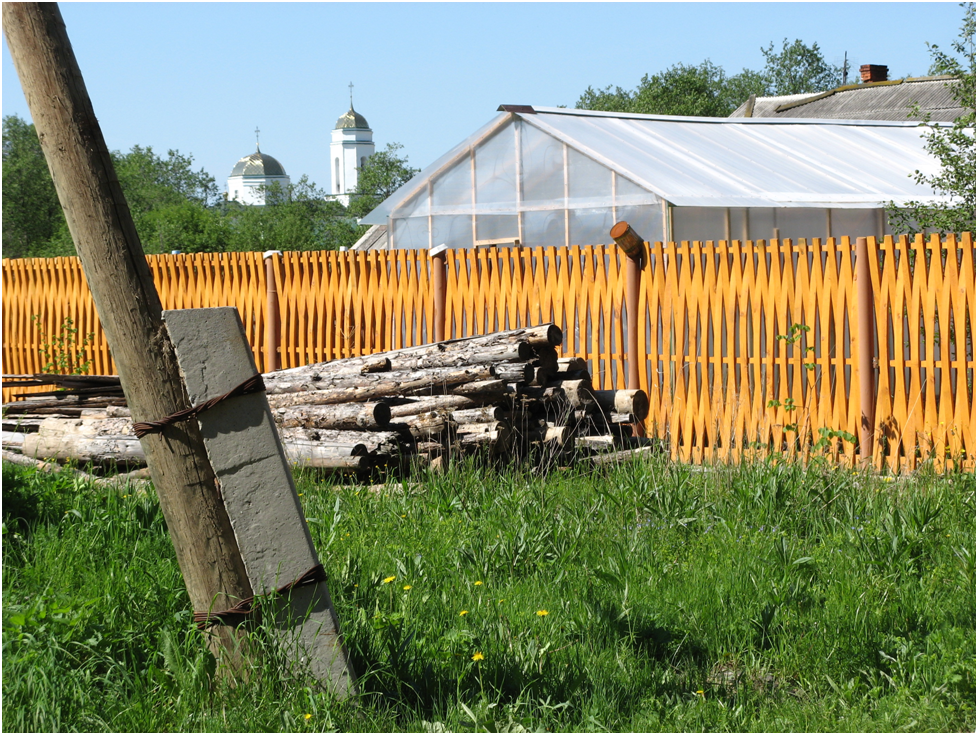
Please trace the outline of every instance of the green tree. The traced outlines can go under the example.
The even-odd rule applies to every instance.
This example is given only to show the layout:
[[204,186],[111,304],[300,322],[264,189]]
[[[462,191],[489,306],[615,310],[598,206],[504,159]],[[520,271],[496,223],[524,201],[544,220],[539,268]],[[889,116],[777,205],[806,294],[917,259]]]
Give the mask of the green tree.
[[152,148],[136,145],[127,153],[113,152],[112,157],[118,179],[131,209],[136,212],[147,212],[168,205],[188,201],[205,206],[216,202],[220,195],[214,179],[204,170],[193,171],[193,157],[171,149],[165,158],[156,154]]
[[353,245],[362,229],[357,227],[355,220],[339,202],[325,199],[325,192],[303,175],[299,181],[284,188],[276,183],[264,190],[266,205],[244,205],[231,201],[218,208],[228,225],[229,237],[228,249],[238,251],[255,251],[278,250],[285,251],[328,250]]
[[833,88],[841,84],[842,72],[841,68],[830,64],[825,60],[817,43],[807,46],[799,39],[791,43],[785,38],[780,52],[776,52],[773,43],[761,51],[765,59],[765,65],[761,74],[766,84],[766,94],[774,96],[822,92]]
[[[158,156],[151,147],[134,146],[128,153],[112,152],[114,166],[145,252],[167,252],[174,249],[193,252],[224,250],[228,239],[227,232],[211,206],[220,197],[214,179],[202,169],[194,171],[192,157],[171,149],[165,157]],[[37,257],[75,254],[74,246],[33,125],[15,116],[6,116],[3,121],[3,250],[5,257]]]
[[[577,108],[631,113],[717,117],[729,115],[740,102],[731,97],[731,81],[720,67],[706,60],[697,66],[677,64],[658,74],[644,75],[634,92],[610,86],[602,90],[595,90],[589,87],[577,102]],[[738,92],[743,83],[749,77],[737,75]]]
[[46,254],[51,241],[60,230],[67,232],[64,216],[34,126],[15,115],[3,116],[2,127],[2,244],[4,257],[28,257]]
[[[888,208],[890,225],[896,231],[913,233],[924,230],[944,232],[974,232],[976,227],[976,151],[975,130],[976,74],[975,33],[976,29],[975,2],[961,3],[964,14],[959,36],[951,45],[953,53],[944,52],[938,46],[929,44],[932,56],[931,74],[953,76],[946,84],[954,98],[966,111],[950,127],[933,124],[926,114],[921,126],[926,127],[926,150],[940,162],[940,171],[932,176],[918,170],[909,175],[919,184],[930,186],[937,194],[952,196],[952,202],[945,204],[913,202],[900,208],[891,202]],[[910,111],[910,116],[918,116],[919,110]]]
[[193,170],[193,157],[174,150],[168,150],[166,157],[158,156],[152,148],[136,145],[127,153],[112,152],[112,156],[117,176],[126,199],[144,250],[149,253],[177,250],[184,252],[215,252],[227,249],[229,233],[212,206],[220,197],[215,180],[203,169]]
[[799,39],[789,44],[785,38],[781,52],[775,52],[773,43],[761,51],[765,59],[765,67],[760,71],[745,69],[731,77],[708,59],[698,65],[675,64],[662,72],[643,76],[634,92],[615,85],[596,90],[589,86],[577,101],[576,108],[581,109],[648,114],[714,117],[726,117],[751,95],[776,95],[823,91],[835,86],[841,79],[841,70],[825,61],[817,43],[807,46]]
[[384,150],[371,155],[359,172],[357,186],[351,198],[348,211],[351,216],[361,219],[420,171],[409,166],[407,156],[402,157],[397,154],[404,147],[398,143],[389,143]]

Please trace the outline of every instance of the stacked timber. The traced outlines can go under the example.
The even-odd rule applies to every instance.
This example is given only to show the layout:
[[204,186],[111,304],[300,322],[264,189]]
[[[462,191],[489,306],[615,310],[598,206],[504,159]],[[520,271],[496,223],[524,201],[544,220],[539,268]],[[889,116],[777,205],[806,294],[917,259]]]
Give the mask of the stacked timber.
[[[558,357],[563,334],[554,323],[282,370],[263,375],[268,402],[288,458],[298,467],[362,471],[378,467],[401,467],[412,461],[437,467],[449,458],[480,452],[499,459],[524,458],[547,460],[626,449],[634,444],[633,426],[647,417],[649,406],[645,392],[633,390],[595,391],[584,359]],[[80,388],[73,383],[69,390],[103,387],[103,394],[56,392],[41,396],[36,394],[4,406],[3,447],[34,457],[87,463],[138,466],[145,462],[123,399],[116,394],[119,380],[104,379]]]

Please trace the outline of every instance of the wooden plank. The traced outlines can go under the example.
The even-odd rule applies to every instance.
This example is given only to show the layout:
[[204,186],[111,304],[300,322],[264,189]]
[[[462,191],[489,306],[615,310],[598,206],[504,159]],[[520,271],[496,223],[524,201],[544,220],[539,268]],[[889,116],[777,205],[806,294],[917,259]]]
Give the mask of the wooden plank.
[[[232,398],[197,416],[249,580],[256,595],[265,595],[294,580],[320,563],[303,515],[289,466],[264,393]],[[213,308],[164,312],[164,318],[193,405],[226,393],[258,372],[236,308]],[[338,618],[333,610],[326,581],[295,588],[289,596],[272,598],[278,644],[298,668],[308,668],[311,674],[341,697],[355,690],[354,678],[340,636]]]

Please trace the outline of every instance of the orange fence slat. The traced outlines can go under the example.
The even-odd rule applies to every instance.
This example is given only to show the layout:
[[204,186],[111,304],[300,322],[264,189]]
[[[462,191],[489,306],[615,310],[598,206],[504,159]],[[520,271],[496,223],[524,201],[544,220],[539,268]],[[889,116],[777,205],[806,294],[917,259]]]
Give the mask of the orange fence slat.
[[[846,237],[792,241],[652,243],[640,280],[639,325],[640,383],[652,403],[646,429],[666,442],[674,458],[686,461],[736,460],[761,451],[820,453],[851,464],[858,460],[859,368],[853,346],[856,336],[853,241]],[[876,427],[872,464],[898,472],[922,465],[975,467],[975,247],[971,233],[960,235],[869,239],[875,321]],[[553,321],[565,332],[561,353],[586,359],[597,389],[625,388],[626,362],[623,261],[615,245],[586,246],[484,249],[447,252],[446,338],[458,338]],[[412,346],[430,341],[433,335],[432,261],[427,251],[293,252],[271,256],[280,313],[279,355],[282,368]],[[3,372],[10,375],[40,372],[51,357],[51,343],[69,318],[77,332],[73,342],[91,374],[113,374],[115,367],[78,258],[3,260]],[[260,253],[148,255],[163,309],[237,306],[260,371],[266,369],[266,266]],[[3,389],[4,403],[12,399],[12,389]]]

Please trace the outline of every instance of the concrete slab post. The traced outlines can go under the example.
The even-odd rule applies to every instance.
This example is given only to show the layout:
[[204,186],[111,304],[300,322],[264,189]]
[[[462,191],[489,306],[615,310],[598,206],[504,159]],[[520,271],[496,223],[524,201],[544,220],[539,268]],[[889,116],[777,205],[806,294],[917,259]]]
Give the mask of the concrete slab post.
[[[230,398],[199,414],[197,419],[249,580],[256,596],[266,595],[295,580],[319,564],[286,457],[264,392]],[[219,308],[164,311],[163,316],[193,405],[225,394],[258,372],[236,308]],[[354,676],[340,637],[339,624],[325,581],[294,588],[288,595],[272,595],[268,602],[274,606],[277,643],[298,669],[305,669],[340,698],[354,691]]]

